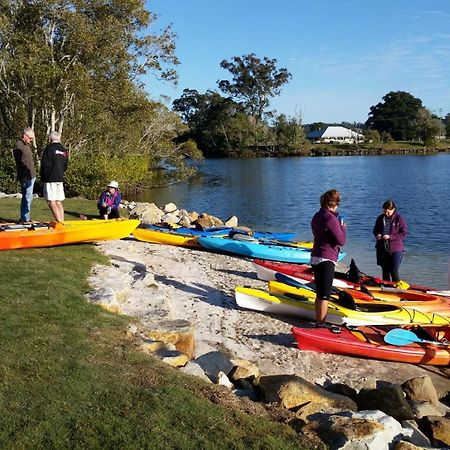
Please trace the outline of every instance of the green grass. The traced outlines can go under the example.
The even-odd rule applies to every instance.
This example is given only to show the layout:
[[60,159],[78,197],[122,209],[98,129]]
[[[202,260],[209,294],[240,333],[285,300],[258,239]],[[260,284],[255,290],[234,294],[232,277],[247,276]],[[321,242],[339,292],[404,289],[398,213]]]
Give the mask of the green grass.
[[[90,290],[86,280],[93,264],[108,262],[93,246],[88,244],[52,248],[6,251],[0,252],[0,283],[2,287],[0,302],[0,449],[94,449],[98,448],[139,449],[212,449],[245,448],[272,449],[305,448],[300,438],[291,427],[260,417],[246,414],[226,404],[216,405],[207,398],[223,395],[218,389],[163,365],[160,361],[137,351],[135,343],[125,333],[130,319],[115,315],[87,302],[84,295]],[[82,200],[67,200],[64,207],[72,213],[95,214],[95,203]],[[1,219],[10,221],[18,217],[19,200],[0,199]],[[32,214],[33,220],[45,220],[51,217],[44,201],[34,200]]]

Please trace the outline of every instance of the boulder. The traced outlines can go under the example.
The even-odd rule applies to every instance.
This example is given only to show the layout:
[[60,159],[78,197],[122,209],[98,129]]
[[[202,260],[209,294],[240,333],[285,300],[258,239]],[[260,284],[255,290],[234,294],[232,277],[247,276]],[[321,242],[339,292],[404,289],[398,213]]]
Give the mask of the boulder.
[[226,375],[228,375],[232,369],[233,365],[228,357],[224,354],[218,351],[213,351],[202,355],[200,357],[196,358],[195,362],[200,366],[212,382],[217,383],[218,381],[219,372],[222,372]]
[[439,403],[438,396],[431,379],[428,375],[419,377],[413,378],[405,382],[401,385],[407,399],[413,401],[420,401],[432,403],[436,405]]
[[314,430],[324,442],[330,450],[339,449],[352,450],[371,449],[375,450],[382,449],[387,449],[395,442],[411,434],[410,430],[403,429],[400,423],[393,418],[379,411],[372,411],[354,412],[349,411],[336,414],[319,414],[304,427],[301,431]]
[[235,386],[233,384],[225,373],[221,371],[219,371],[217,377],[217,384],[225,387],[230,390],[234,389]]
[[171,225],[178,224],[180,221],[180,219],[176,214],[172,213],[167,213],[162,216],[161,221],[167,224]]
[[260,369],[253,363],[246,360],[240,359],[232,359],[231,361],[234,366],[229,375],[232,381],[236,381],[242,379],[250,379],[252,380],[258,378],[261,374]]
[[405,420],[414,419],[414,413],[405,398],[405,395],[400,385],[388,383],[383,383],[375,389],[363,389],[359,392],[357,401],[359,410],[380,410],[398,420]]
[[238,226],[238,218],[236,216],[232,216],[226,220],[224,224],[225,226],[233,228]]
[[428,402],[420,401],[412,402],[412,409],[414,413],[416,419],[420,419],[426,416],[444,416],[445,412],[436,405],[432,403]]
[[169,203],[165,205],[163,209],[164,213],[174,213],[176,212],[178,208],[177,207],[174,203]]
[[188,212],[188,215],[191,223],[195,222],[199,217],[199,214],[195,211],[190,211],[192,212]]
[[165,363],[173,367],[181,367],[185,366],[190,359],[189,356],[177,350],[159,349],[155,354]]
[[411,436],[407,440],[411,443],[417,446],[422,447],[431,447],[431,442],[419,428],[416,422],[412,420],[402,421],[402,428],[409,428],[412,432]]
[[320,404],[326,407],[341,410],[357,410],[357,406],[355,402],[349,398],[342,395],[332,393],[298,376],[292,375],[274,375],[272,376],[261,376],[255,383],[255,387],[262,392],[264,401],[269,403],[274,402],[278,403],[288,409],[297,408],[311,402]]
[[183,209],[179,211],[179,225],[189,228],[191,227],[191,220],[187,211]]
[[195,376],[209,383],[211,383],[211,381],[200,366],[199,364],[198,364],[194,361],[191,360],[183,367],[179,369],[184,373]]
[[145,336],[151,339],[173,344],[177,350],[186,354],[191,358],[193,357],[195,350],[194,328],[192,324],[186,320],[180,319],[176,320],[162,320],[151,323],[147,323],[146,325],[149,329],[144,332]]
[[428,416],[418,421],[421,430],[430,440],[433,446],[440,447],[450,447],[450,418],[432,416]]
[[146,223],[153,224],[160,223],[161,219],[164,214],[164,212],[153,203],[136,203],[136,206],[130,210],[129,214],[131,218],[139,219]]
[[330,392],[343,395],[350,398],[356,402],[358,394],[357,391],[353,388],[342,383],[333,383],[326,386],[325,389]]
[[206,213],[204,213],[200,215],[200,216],[196,221],[195,219],[195,223],[203,229],[218,226],[223,226],[223,222],[218,218],[214,216],[210,215]]

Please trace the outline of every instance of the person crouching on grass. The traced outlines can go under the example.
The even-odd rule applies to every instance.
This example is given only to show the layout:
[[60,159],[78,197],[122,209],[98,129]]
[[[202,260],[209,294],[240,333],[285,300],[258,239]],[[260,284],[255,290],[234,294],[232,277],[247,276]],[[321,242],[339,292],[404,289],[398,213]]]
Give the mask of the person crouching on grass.
[[343,221],[338,219],[337,208],[339,207],[341,198],[339,192],[333,189],[328,191],[321,195],[320,200],[320,209],[312,218],[311,224],[314,240],[310,263],[314,272],[316,288],[315,313],[317,325],[322,325],[325,321],[333,282],[335,267],[339,255],[340,247],[344,245],[346,241],[346,225]]
[[118,189],[118,181],[112,181],[107,185],[107,189],[103,191],[98,200],[97,204],[99,211],[100,217],[103,219],[116,219],[120,217],[120,213],[119,210],[122,197]]

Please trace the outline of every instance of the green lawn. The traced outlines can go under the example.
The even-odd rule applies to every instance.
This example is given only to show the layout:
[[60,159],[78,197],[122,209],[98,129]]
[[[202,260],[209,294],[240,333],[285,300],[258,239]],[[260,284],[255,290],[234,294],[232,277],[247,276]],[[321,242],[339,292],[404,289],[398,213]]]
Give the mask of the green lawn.
[[[2,292],[0,302],[0,449],[64,449],[68,448],[87,449],[107,448],[122,449],[218,449],[222,448],[297,449],[308,447],[291,427],[238,411],[231,406],[214,404],[208,398],[220,397],[222,390],[165,366],[159,361],[137,351],[135,343],[125,334],[129,319],[115,315],[87,302],[84,295],[90,290],[86,280],[93,264],[108,261],[91,245],[86,244],[52,248],[6,251],[0,252],[0,280]],[[67,213],[66,220],[81,214],[96,214],[95,202],[70,198],[64,202]],[[4,222],[18,219],[19,200],[1,199],[0,216]],[[33,220],[49,220],[51,216],[44,201],[38,198],[33,202],[32,215]]]

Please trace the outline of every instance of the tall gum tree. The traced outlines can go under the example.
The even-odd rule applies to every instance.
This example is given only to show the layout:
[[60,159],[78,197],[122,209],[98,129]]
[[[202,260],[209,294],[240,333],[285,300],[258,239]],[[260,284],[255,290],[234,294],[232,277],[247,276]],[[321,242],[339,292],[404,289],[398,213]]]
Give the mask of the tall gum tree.
[[[144,0],[0,0],[0,95],[2,99],[0,110],[0,124],[6,133],[18,133],[18,124],[32,126],[41,136],[53,130],[62,131],[67,119],[71,120],[78,114],[87,114],[91,108],[87,107],[87,103],[104,105],[114,103],[115,99],[138,86],[138,77],[151,70],[162,78],[176,83],[177,76],[173,67],[178,63],[175,53],[174,34],[169,26],[159,33],[150,33],[149,29],[156,19],[155,15],[146,10]],[[125,85],[125,91],[119,91]]]
[[220,64],[221,67],[229,71],[232,76],[232,80],[224,80],[218,81],[219,89],[226,94],[231,96],[237,101],[242,102],[246,112],[258,120],[262,119],[264,111],[270,104],[269,98],[280,94],[282,86],[288,82],[292,76],[285,68],[276,68],[277,60],[266,57],[261,60],[253,53],[239,57],[233,57],[231,61],[223,60]]

